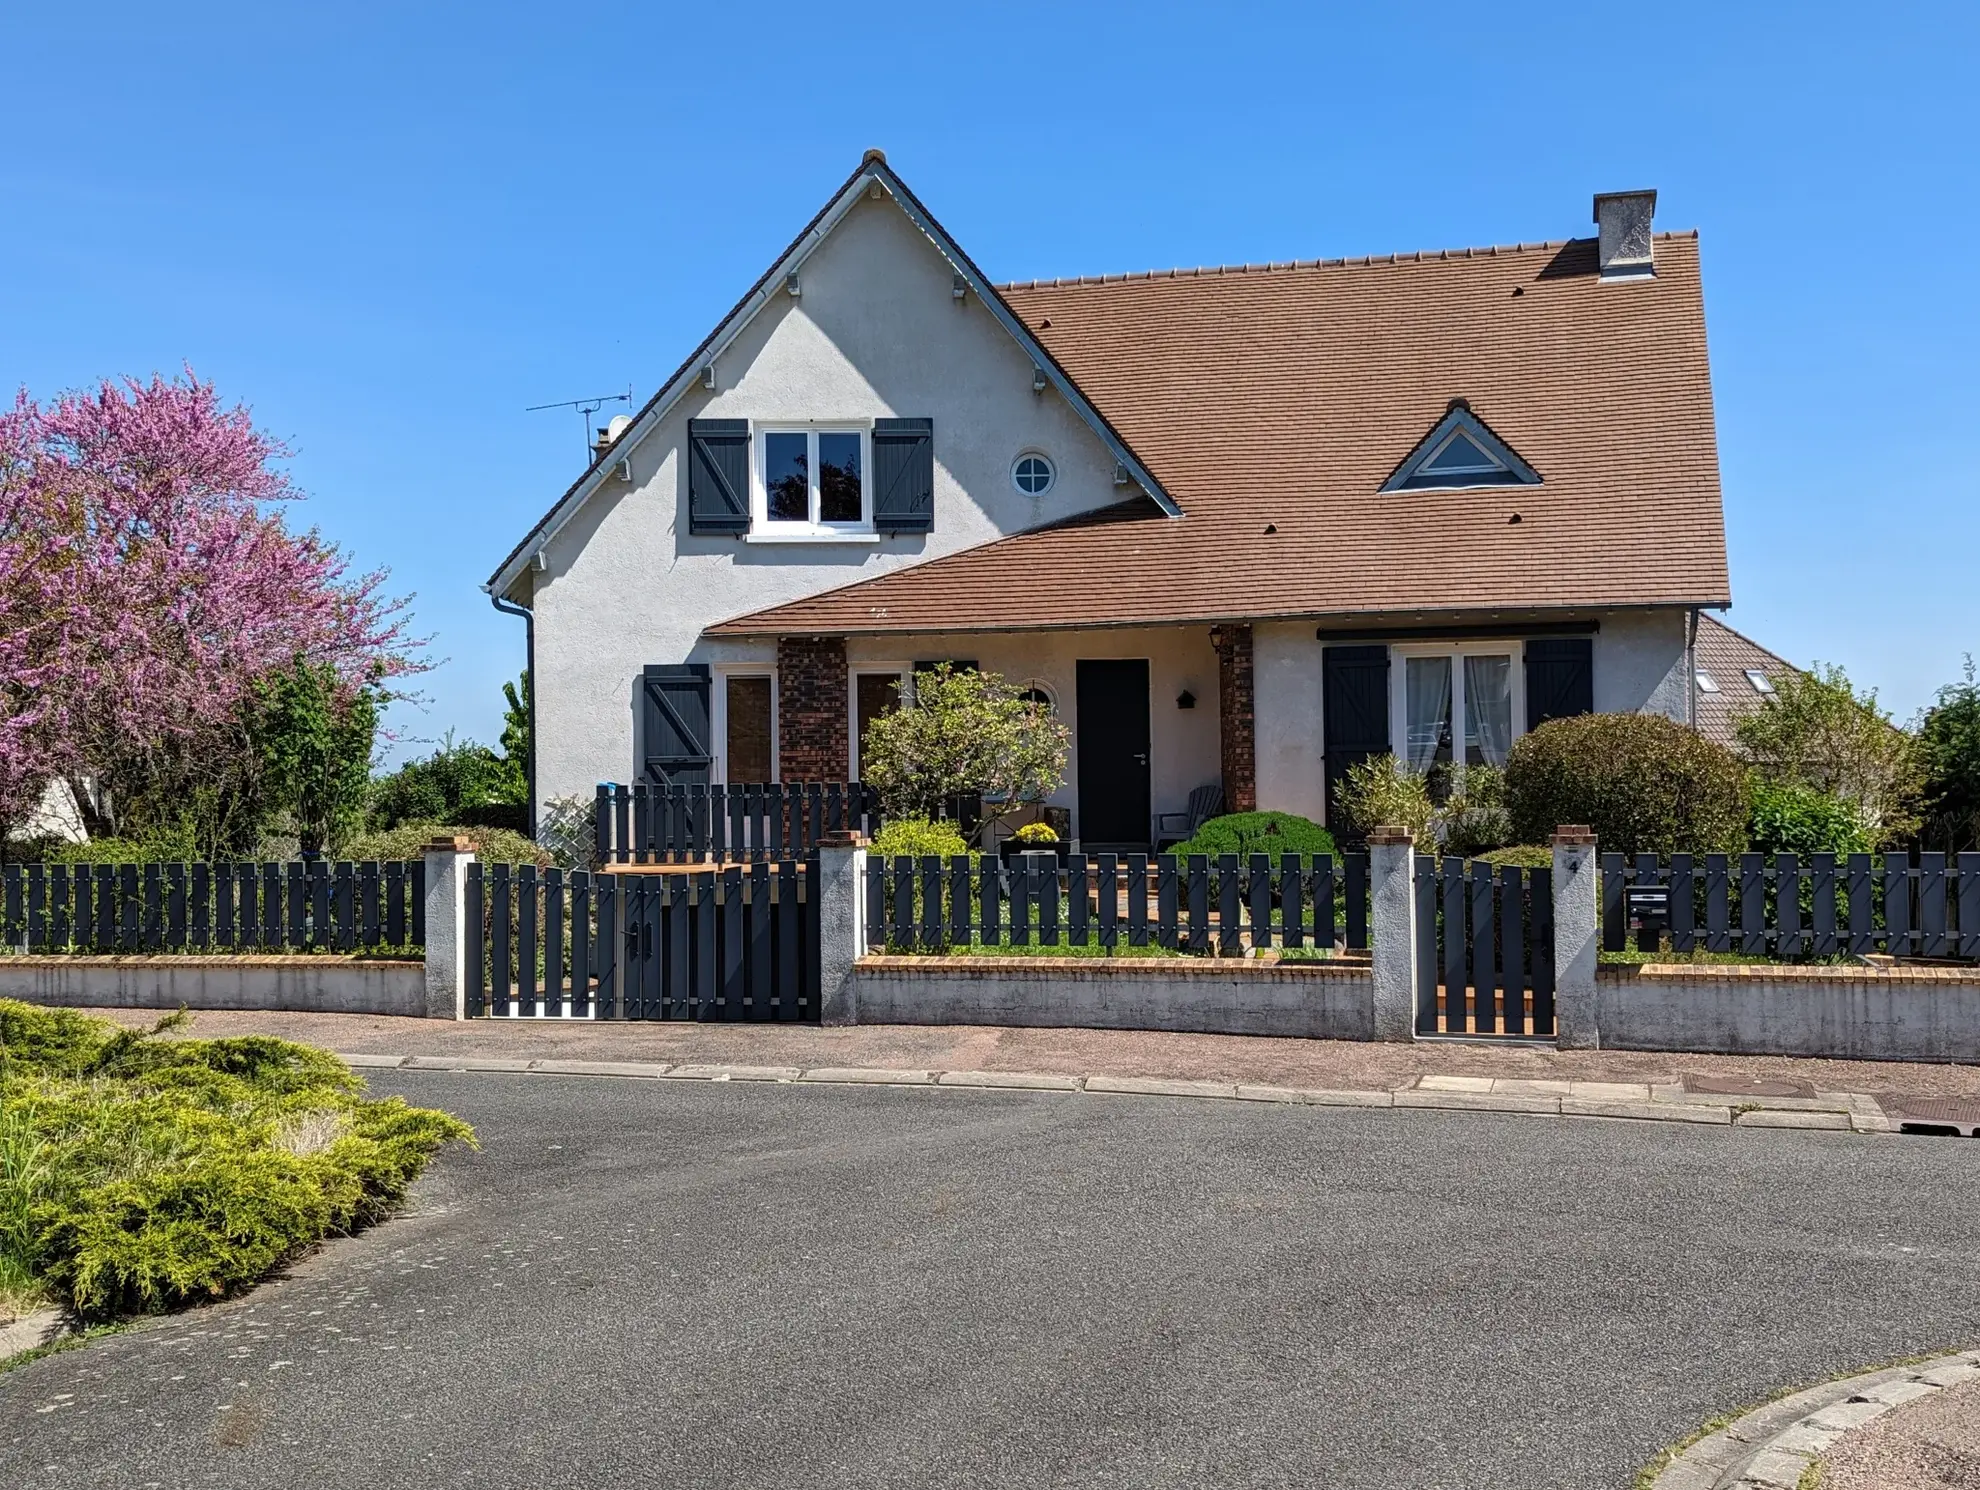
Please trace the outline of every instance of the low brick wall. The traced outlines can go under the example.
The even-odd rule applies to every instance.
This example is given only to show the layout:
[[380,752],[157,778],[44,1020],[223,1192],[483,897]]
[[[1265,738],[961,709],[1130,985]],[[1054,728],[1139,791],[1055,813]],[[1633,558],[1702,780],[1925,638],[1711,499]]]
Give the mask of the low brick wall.
[[428,1012],[422,961],[355,960],[336,956],[44,956],[0,957],[0,996],[44,1005],[299,1011],[423,1016]]
[[1980,1062],[1980,968],[1651,964],[1638,967],[1601,967],[1597,975],[1597,1020],[1602,1048],[1807,1056],[1898,1061]]
[[867,956],[854,964],[851,1022],[873,1024],[961,1024],[1149,1030],[1360,1040],[1374,1039],[1373,982],[1368,964],[1355,962],[1255,962],[1235,960],[1026,957]]

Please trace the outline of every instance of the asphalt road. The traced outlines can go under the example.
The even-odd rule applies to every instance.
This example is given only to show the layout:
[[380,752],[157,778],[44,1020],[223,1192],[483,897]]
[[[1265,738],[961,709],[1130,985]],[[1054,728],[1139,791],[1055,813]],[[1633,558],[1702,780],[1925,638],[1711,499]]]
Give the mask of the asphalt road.
[[840,1088],[395,1072],[373,1086],[452,1108],[478,1125],[484,1149],[446,1155],[417,1190],[418,1213],[328,1248],[242,1300],[143,1327],[0,1375],[0,1486],[537,1490],[541,1487],[1252,1486],[1622,1490],[1646,1456],[1702,1419],[1797,1383],[1918,1351],[1980,1342],[1980,1146],[1969,1141],[1039,1093]]

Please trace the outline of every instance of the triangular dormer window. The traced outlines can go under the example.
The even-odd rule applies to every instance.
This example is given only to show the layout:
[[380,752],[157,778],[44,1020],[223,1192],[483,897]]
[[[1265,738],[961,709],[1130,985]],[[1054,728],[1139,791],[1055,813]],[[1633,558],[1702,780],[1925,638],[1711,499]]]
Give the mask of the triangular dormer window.
[[1402,462],[1382,487],[1383,491],[1534,485],[1542,480],[1536,471],[1485,425],[1463,400],[1454,400],[1443,418]]

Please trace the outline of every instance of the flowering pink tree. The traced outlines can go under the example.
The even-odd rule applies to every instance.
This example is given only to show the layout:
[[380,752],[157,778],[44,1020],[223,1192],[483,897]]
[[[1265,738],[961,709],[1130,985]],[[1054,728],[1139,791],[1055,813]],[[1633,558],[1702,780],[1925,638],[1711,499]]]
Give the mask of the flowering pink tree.
[[383,596],[384,571],[353,576],[335,546],[285,527],[281,509],[300,495],[271,463],[289,452],[256,428],[244,407],[223,408],[212,387],[189,375],[183,380],[126,381],[62,395],[45,408],[22,393],[0,419],[0,827],[20,824],[53,779],[90,780],[108,791],[78,792],[87,814],[112,813],[138,798],[229,793],[261,681],[297,660],[332,668],[344,687],[386,689],[425,666],[405,629],[405,602]]

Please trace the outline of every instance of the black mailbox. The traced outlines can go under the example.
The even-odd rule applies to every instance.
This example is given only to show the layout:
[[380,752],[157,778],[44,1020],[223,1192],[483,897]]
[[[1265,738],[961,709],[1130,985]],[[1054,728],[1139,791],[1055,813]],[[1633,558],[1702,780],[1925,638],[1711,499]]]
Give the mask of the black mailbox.
[[1629,886],[1625,892],[1627,920],[1630,929],[1638,931],[1662,931],[1668,929],[1670,922],[1669,894],[1666,887],[1659,885]]

